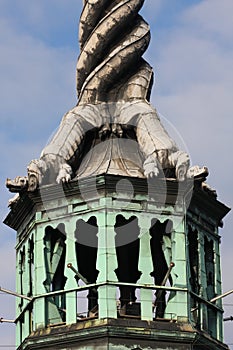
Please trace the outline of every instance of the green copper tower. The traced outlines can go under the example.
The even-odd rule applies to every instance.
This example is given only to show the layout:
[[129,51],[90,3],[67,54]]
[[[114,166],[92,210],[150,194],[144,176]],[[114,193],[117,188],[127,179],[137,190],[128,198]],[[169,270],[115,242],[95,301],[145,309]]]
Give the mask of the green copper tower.
[[[161,209],[161,202],[164,198],[163,179],[151,185],[151,197],[148,199],[148,184],[146,180],[123,177],[125,183],[124,192],[116,192],[117,185],[123,178],[113,175],[99,175],[95,180],[95,189],[98,193],[98,197],[92,195],[87,199],[93,183],[91,178],[83,179],[81,191],[78,181],[73,181],[63,187],[62,192],[60,185],[50,185],[32,193],[21,194],[20,199],[14,206],[4,222],[17,231],[17,292],[32,299],[17,299],[17,317],[16,321],[18,349],[168,349],[228,349],[222,342],[222,306],[221,299],[211,302],[214,297],[221,294],[221,280],[218,227],[228,210],[224,205],[217,201],[214,195],[203,190],[199,183],[195,183],[188,212],[184,211],[192,187],[187,181],[179,191],[177,181],[171,180],[166,182],[166,200]],[[170,267],[170,273],[165,287],[163,281]],[[132,198],[131,185],[135,190]],[[82,283],[85,279],[90,284]]]
[[207,168],[191,167],[188,154],[178,148],[161,123],[157,112],[149,101],[153,78],[152,68],[142,57],[149,43],[150,34],[148,25],[139,14],[143,0],[85,0],[80,20],[80,54],[77,65],[77,105],[64,116],[58,130],[39,158],[28,165],[28,176],[7,181],[7,188],[19,194],[12,202],[5,224],[17,231],[16,254],[16,285],[17,289],[16,314],[17,350],[55,349],[72,350],[149,350],[153,349],[196,350],[228,350],[223,340],[223,319],[219,228],[229,208],[217,200],[216,192],[206,184]]

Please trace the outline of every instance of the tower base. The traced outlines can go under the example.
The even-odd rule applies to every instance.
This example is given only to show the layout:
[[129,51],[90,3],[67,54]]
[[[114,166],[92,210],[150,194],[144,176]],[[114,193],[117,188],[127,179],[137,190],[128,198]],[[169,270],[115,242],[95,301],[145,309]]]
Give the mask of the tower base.
[[166,350],[186,350],[190,349],[215,350],[226,350],[229,348],[222,343],[215,341],[207,335],[202,332],[198,332],[187,323],[177,322],[155,321],[150,322],[132,319],[98,319],[85,321],[67,326],[53,327],[35,331],[25,340],[18,350],[35,350],[40,349],[52,350],[56,349],[71,350],[129,350]]

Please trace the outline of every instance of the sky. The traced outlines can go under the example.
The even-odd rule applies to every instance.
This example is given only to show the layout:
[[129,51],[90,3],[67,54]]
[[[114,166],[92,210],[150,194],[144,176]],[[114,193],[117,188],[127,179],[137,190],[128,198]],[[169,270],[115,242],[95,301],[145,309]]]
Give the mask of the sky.
[[[154,67],[155,79],[151,101],[157,109],[175,128],[184,140],[193,165],[208,166],[210,173],[207,183],[218,191],[218,199],[232,208],[233,194],[232,180],[233,166],[231,155],[233,148],[233,118],[232,114],[233,74],[233,0],[146,0],[141,14],[150,23],[152,38],[150,46],[145,55],[146,60]],[[78,23],[83,0],[0,0],[0,99],[1,103],[0,118],[0,216],[2,221],[8,212],[7,203],[12,195],[5,189],[5,180],[20,175],[26,175],[26,168],[31,159],[38,158],[41,151],[58,125],[64,113],[76,105],[75,74],[76,63],[79,52],[78,41]],[[0,286],[15,290],[15,261],[14,254],[15,232],[0,223]],[[233,224],[233,215],[230,211],[224,221],[224,228],[220,230],[223,280],[223,292],[233,289],[232,273],[233,257],[232,251],[233,241],[231,228]],[[0,349],[14,349],[14,325],[0,324]],[[15,319],[14,298],[0,293],[0,317]],[[225,340],[233,350],[233,322],[225,322]],[[225,317],[233,315],[233,295],[224,298]]]

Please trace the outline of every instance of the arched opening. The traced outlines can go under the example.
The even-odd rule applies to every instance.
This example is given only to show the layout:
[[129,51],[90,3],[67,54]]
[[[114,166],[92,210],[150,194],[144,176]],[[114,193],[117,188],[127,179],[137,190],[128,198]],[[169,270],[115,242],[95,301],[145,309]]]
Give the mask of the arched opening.
[[[64,272],[65,267],[66,247],[65,241],[66,237],[63,223],[54,229],[50,226],[46,227],[45,231],[44,242],[44,255],[46,274],[46,279],[43,283],[47,292],[52,292],[62,290],[65,288],[66,278]],[[47,298],[47,319],[49,324],[55,323],[59,323],[65,320],[65,299],[64,295],[57,295]]]
[[[171,258],[165,256],[165,251],[168,245],[167,240],[171,241],[171,233],[173,225],[171,221],[167,220],[161,223],[158,219],[152,219],[152,225],[150,231],[151,238],[150,243],[153,265],[153,271],[151,274],[154,278],[155,285],[161,286],[165,286],[169,281],[172,286],[172,280],[171,275],[168,275],[168,267],[171,262]],[[161,289],[157,289],[155,295],[156,293],[156,299],[154,304],[155,308],[155,318],[163,318],[164,316],[166,305],[166,291]]]
[[190,284],[191,288],[194,293],[199,294],[200,284],[199,285],[198,274],[199,267],[198,250],[198,234],[197,230],[192,230],[190,226],[188,228],[188,250],[189,256],[190,276]]
[[[98,229],[96,217],[92,216],[87,222],[81,219],[77,221],[75,234],[76,242],[75,241],[76,249],[76,255],[78,270],[81,275],[85,278],[85,284],[88,283],[92,284],[96,282],[99,271],[96,268],[97,255],[98,243],[98,239],[97,235],[98,233]],[[98,291],[94,288],[90,288],[87,296],[88,300],[88,315],[93,316],[97,313],[98,309]],[[77,282],[81,279],[77,276]]]
[[[117,276],[119,282],[130,283],[136,283],[139,278],[141,274],[138,269],[139,253],[139,234],[140,232],[138,224],[138,219],[134,216],[126,220],[123,215],[119,215],[116,217],[115,228],[116,235],[115,238],[115,243],[118,266],[115,272]],[[140,312],[139,305],[135,304],[136,299],[136,288],[131,286],[120,286],[120,314],[125,314],[139,316]]]
[[[214,242],[206,236],[205,235],[204,244],[204,256],[205,260],[206,282],[207,287],[206,291],[207,295],[207,299],[210,300],[216,296],[215,293],[215,272],[214,251]],[[208,318],[208,330],[211,335],[211,336],[216,338],[217,334],[216,315],[216,310],[208,306],[207,310]]]

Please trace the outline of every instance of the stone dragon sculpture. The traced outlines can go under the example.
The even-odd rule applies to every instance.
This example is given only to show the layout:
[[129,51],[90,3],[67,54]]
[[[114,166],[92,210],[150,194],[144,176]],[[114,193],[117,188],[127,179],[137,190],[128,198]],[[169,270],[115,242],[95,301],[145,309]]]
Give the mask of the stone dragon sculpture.
[[173,169],[175,178],[181,182],[186,178],[189,167],[189,157],[185,152],[180,151],[163,126],[156,111],[149,102],[153,78],[153,72],[151,67],[142,57],[150,42],[150,30],[148,25],[139,14],[145,0],[84,0],[83,9],[80,20],[79,36],[80,46],[80,53],[77,64],[77,86],[78,104],[64,116],[58,130],[50,142],[43,150],[39,159],[31,161],[28,167],[28,191],[34,191],[39,184],[57,182],[68,182],[77,175],[86,134],[90,130],[96,130],[101,142],[111,135],[117,138],[124,138],[129,129],[133,130],[135,139],[138,144],[142,160],[143,177],[151,177],[156,176],[164,169]]

